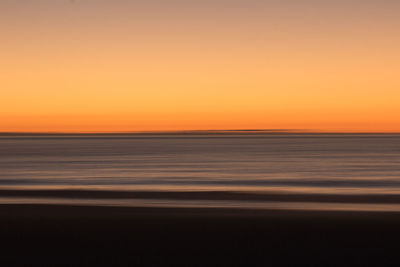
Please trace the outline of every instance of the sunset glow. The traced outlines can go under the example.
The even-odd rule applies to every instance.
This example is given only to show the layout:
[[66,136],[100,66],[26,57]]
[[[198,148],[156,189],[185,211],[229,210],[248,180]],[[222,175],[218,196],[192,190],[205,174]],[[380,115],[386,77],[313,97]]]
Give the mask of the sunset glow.
[[293,129],[329,132],[400,132],[400,30],[400,2],[387,0],[377,1],[340,0],[336,1],[287,0],[281,1],[236,0],[170,1],[78,0],[74,1],[50,0],[0,1],[0,132],[114,132],[225,129]]

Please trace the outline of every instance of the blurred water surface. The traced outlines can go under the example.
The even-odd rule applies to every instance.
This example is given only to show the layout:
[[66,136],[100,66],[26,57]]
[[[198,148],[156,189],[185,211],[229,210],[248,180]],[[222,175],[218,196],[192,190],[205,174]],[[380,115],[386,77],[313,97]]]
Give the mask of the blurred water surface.
[[[211,135],[42,135],[11,136],[4,135],[0,137],[0,190],[98,190],[156,192],[244,192],[251,194],[282,194],[319,195],[312,205],[318,204],[321,210],[333,205],[324,200],[324,195],[362,195],[367,200],[369,195],[382,197],[400,195],[400,135],[289,134],[249,135]],[[234,199],[225,199],[196,201],[196,206],[203,206],[223,205],[239,207],[252,207],[252,199],[242,195]],[[164,206],[170,204],[175,206],[190,201],[190,195],[180,202],[175,197],[165,197],[158,199],[155,194],[156,201],[151,202]],[[133,194],[132,200],[126,199],[122,203],[141,206],[146,204]],[[254,202],[254,207],[279,208],[279,204]],[[0,202],[10,202],[9,196],[4,197],[0,191]],[[114,200],[102,200],[100,205],[118,203]],[[58,196],[47,197],[42,201],[55,202]],[[301,208],[300,201],[293,201],[293,208]],[[399,210],[396,201],[391,201],[394,210]],[[72,192],[70,197],[60,196],[66,201],[74,196]],[[21,201],[29,203],[29,199],[19,197]],[[374,205],[369,200],[364,205]],[[73,200],[79,204],[79,196]],[[359,206],[364,201],[357,201]],[[16,195],[13,200],[19,200]]]

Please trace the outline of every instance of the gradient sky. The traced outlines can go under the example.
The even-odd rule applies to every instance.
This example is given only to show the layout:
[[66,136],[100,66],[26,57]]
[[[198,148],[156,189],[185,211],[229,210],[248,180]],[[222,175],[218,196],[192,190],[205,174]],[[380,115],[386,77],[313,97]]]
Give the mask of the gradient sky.
[[91,132],[256,128],[305,129],[317,131],[379,132],[400,132],[400,0],[331,0],[190,0],[73,0],[0,0],[0,131]]

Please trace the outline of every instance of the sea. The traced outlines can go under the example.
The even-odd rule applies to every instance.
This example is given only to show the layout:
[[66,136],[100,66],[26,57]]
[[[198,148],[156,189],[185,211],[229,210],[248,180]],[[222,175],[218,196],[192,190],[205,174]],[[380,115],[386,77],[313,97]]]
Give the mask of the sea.
[[400,135],[394,134],[250,134],[95,134],[66,135],[36,134],[1,134],[0,139],[0,204],[30,204],[149,207],[222,208],[264,210],[328,210],[400,212]]

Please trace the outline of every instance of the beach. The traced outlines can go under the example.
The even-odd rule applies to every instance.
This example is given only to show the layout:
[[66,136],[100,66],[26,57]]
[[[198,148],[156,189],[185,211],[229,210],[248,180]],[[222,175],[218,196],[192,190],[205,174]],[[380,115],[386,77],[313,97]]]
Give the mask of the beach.
[[269,134],[180,135],[4,135],[0,137],[0,213],[1,263],[5,266],[260,266],[380,266],[398,264],[398,241],[400,237],[400,169],[400,135],[375,134],[363,135],[347,134]]
[[2,239],[2,263],[6,265],[75,266],[244,266],[274,266],[278,265],[295,266],[305,265],[312,266],[381,266],[399,264],[398,251],[398,241],[400,237],[400,217],[399,213],[305,211],[218,209],[149,208],[97,207],[56,205],[0,205],[0,231]]
[[400,0],[118,0],[0,0],[0,208],[0,266],[102,266],[155,267],[294,266],[400,266]]

